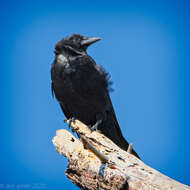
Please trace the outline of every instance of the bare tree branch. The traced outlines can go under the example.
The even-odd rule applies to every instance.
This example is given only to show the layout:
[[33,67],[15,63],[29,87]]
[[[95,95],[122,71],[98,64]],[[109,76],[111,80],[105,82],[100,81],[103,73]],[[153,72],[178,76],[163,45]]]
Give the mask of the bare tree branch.
[[131,144],[127,152],[122,150],[110,140],[103,135],[97,131],[91,132],[86,125],[77,120],[75,122],[71,122],[70,124],[73,130],[77,132],[81,140],[76,139],[71,133],[66,130],[58,130],[55,136],[52,141],[58,153],[64,156],[68,159],[68,166],[66,170],[66,176],[75,184],[80,188],[88,190],[89,189],[93,190],[97,189],[130,190],[190,190],[190,187],[173,180],[148,166],[131,154],[129,153],[132,148]]

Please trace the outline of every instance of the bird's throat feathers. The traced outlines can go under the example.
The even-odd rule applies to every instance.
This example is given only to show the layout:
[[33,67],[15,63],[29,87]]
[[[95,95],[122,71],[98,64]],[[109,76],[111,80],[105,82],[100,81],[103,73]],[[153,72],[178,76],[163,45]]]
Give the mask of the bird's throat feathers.
[[59,56],[58,54],[56,58],[58,63],[63,64],[63,65],[68,64],[68,60],[66,56],[67,55],[61,54],[59,54]]

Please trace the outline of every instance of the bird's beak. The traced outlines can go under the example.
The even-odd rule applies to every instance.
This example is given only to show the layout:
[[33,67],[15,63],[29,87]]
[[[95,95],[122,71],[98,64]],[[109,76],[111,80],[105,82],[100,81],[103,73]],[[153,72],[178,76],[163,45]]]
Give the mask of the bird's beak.
[[84,39],[83,39],[81,43],[82,46],[88,46],[102,39],[99,37],[89,37]]

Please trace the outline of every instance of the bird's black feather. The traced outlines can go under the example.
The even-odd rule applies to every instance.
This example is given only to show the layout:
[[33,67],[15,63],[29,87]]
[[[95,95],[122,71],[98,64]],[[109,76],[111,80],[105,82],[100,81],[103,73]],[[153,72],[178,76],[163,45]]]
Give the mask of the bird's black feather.
[[[109,138],[116,144],[124,150],[127,150],[129,145],[127,141],[124,138],[121,132],[113,107],[109,94],[110,85],[109,78],[109,74],[105,72],[103,68],[95,63],[95,61],[85,52],[88,46],[87,42],[81,43],[86,40],[90,45],[93,41],[97,41],[95,37],[91,40],[92,39],[83,37],[82,35],[75,34],[63,39],[56,44],[55,49],[55,59],[51,69],[52,91],[59,102],[62,110],[67,118],[71,118],[73,117],[80,120],[90,127],[94,126],[98,120],[102,121],[98,124],[98,130],[102,132],[106,136]],[[133,149],[131,153],[138,157],[137,153]],[[85,47],[84,47],[80,44],[85,44]]]

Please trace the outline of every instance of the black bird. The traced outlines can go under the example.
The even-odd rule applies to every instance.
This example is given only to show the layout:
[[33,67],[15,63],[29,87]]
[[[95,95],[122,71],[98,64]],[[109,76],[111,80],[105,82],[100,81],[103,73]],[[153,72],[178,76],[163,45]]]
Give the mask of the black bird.
[[[90,45],[100,40],[100,38],[94,37],[85,37],[79,34],[74,34],[65,38],[56,43],[54,52],[55,54],[55,59],[52,65],[51,71],[52,87],[52,93],[54,93],[64,113],[67,118],[75,118],[81,121],[87,125],[92,129],[96,128],[121,148],[124,150],[127,150],[129,145],[122,135],[113,107],[109,94],[109,76],[104,70],[101,66],[97,65],[93,59],[88,55],[86,51],[89,46]],[[139,158],[136,152],[132,149],[132,154]]]

